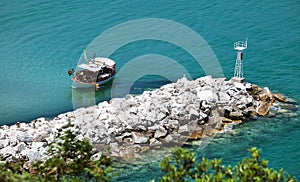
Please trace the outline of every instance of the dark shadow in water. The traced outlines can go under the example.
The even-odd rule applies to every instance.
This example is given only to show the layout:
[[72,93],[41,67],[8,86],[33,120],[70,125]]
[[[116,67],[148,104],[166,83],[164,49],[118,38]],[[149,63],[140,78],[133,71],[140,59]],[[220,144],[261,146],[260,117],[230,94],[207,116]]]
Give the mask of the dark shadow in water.
[[[103,101],[109,101],[111,98],[112,85],[113,81],[111,81],[101,86],[98,90],[93,87],[83,88],[73,88],[72,91],[69,96],[72,100],[73,108],[74,110],[81,107],[86,107],[91,106]],[[134,95],[138,94],[142,94],[145,90],[152,90],[160,87],[163,85],[170,83],[170,81],[162,77],[155,75],[149,75],[143,77],[136,81],[135,82],[131,88],[129,93]],[[126,87],[126,83],[122,83],[117,87],[119,88]]]

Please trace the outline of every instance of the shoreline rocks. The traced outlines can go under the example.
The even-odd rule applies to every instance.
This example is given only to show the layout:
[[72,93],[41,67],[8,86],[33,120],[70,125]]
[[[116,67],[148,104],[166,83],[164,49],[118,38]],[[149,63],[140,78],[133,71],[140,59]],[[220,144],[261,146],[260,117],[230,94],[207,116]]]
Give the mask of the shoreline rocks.
[[152,91],[146,91],[141,95],[134,96],[130,95],[124,98],[113,98],[109,102],[105,101],[93,106],[78,109],[74,111],[61,114],[50,120],[43,118],[36,119],[30,123],[17,123],[11,126],[0,126],[0,155],[2,160],[10,161],[24,161],[43,160],[47,158],[46,153],[47,145],[54,140],[55,134],[62,132],[69,123],[79,128],[79,138],[87,137],[94,145],[98,151],[106,149],[110,149],[112,156],[129,159],[134,158],[138,155],[151,149],[161,149],[165,147],[179,146],[189,141],[212,136],[216,133],[224,131],[228,126],[242,123],[246,119],[261,116],[271,115],[275,113],[284,114],[298,109],[297,103],[289,100],[280,94],[273,94],[269,88],[260,88],[256,85],[250,83],[246,83],[244,79],[233,78],[227,82],[224,78],[213,78],[210,76],[206,76],[190,81],[184,77],[180,79],[175,83],[168,84]]

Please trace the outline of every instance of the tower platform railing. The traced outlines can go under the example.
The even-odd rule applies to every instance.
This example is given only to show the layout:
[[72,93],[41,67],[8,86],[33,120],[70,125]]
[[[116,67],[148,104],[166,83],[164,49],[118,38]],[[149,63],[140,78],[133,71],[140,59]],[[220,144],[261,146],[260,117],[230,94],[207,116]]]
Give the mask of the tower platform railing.
[[247,48],[247,40],[246,42],[240,41],[238,41],[234,43],[234,49],[237,50],[243,50]]

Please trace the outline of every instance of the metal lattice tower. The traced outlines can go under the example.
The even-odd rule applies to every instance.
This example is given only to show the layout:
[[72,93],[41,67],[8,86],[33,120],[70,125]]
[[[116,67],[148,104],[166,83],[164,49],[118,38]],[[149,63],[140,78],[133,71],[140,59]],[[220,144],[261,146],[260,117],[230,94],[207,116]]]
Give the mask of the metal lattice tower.
[[247,37],[245,42],[241,41],[238,41],[234,43],[234,48],[237,52],[237,56],[236,60],[235,69],[234,77],[241,78],[243,78],[243,49],[244,51],[247,47],[247,42],[248,38]]

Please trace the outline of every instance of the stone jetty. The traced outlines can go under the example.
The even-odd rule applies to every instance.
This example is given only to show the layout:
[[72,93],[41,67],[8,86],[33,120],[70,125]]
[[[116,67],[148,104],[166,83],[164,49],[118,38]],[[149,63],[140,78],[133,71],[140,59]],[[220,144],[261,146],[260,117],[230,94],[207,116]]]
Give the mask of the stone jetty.
[[79,131],[78,138],[87,137],[94,145],[96,150],[100,151],[109,148],[111,152],[110,155],[129,159],[151,149],[160,149],[177,145],[181,145],[189,141],[209,137],[219,132],[223,132],[226,126],[243,123],[248,119],[267,115],[271,116],[277,114],[296,114],[293,110],[298,110],[298,104],[288,99],[280,94],[274,94],[268,87],[262,88],[247,82],[243,79],[233,78],[227,81],[225,78],[213,78],[210,76],[205,76],[192,81],[187,80],[186,77],[182,77],[175,83],[170,83],[152,91],[146,91],[140,95],[129,95],[124,98],[113,98],[109,102],[105,101],[93,106],[78,109],[74,111],[61,114],[56,117],[51,119],[40,118],[28,123],[17,123],[11,126],[1,126],[0,131],[0,156],[3,161],[27,161],[42,160],[46,158],[47,145],[54,140],[56,134],[62,132],[69,123],[74,124],[74,129]]

